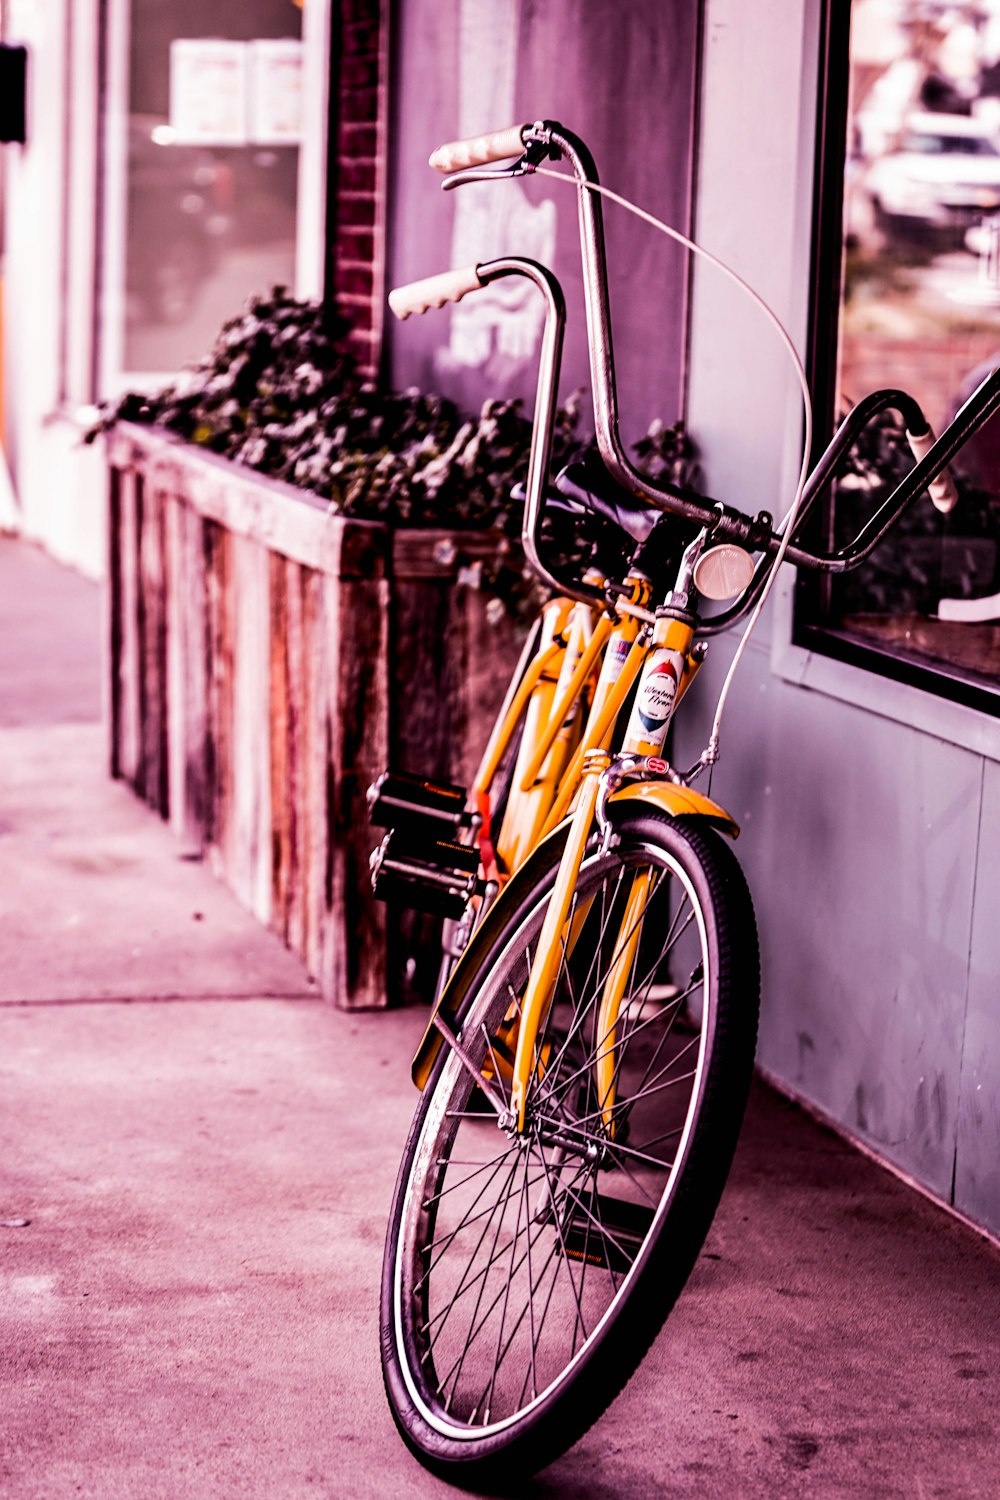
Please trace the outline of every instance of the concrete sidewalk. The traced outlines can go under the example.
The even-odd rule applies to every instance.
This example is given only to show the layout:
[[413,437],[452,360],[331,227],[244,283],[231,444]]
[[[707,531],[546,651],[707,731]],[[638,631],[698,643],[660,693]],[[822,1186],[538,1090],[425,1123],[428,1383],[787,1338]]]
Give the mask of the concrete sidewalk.
[[[400,1147],[414,1102],[407,1060],[425,1017],[416,1011],[346,1016],[321,1002],[295,959],[250,920],[201,865],[189,863],[160,822],[107,776],[99,713],[96,591],[21,544],[0,540],[0,1338],[0,1495],[9,1500],[438,1496],[454,1493],[422,1472],[394,1435],[378,1371],[377,1298],[383,1228]],[[768,1090],[757,1088],[731,1181],[699,1266],[652,1354],[624,1395],[576,1449],[519,1492],[532,1497],[994,1497],[1000,1494],[1000,1254]]]

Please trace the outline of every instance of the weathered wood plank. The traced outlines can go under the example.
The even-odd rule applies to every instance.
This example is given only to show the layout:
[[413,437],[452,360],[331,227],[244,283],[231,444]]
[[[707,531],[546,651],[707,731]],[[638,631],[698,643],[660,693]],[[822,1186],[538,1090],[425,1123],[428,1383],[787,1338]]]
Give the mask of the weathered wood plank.
[[271,852],[272,926],[284,939],[288,941],[288,913],[291,872],[291,814],[288,767],[289,719],[289,692],[287,598],[288,569],[285,558],[272,552],[269,557],[270,595],[270,722],[269,727],[271,794]]
[[261,546],[243,537],[230,537],[232,571],[227,613],[231,640],[232,684],[232,801],[225,850],[230,879],[242,901],[266,925],[272,917],[272,878],[269,704],[270,671],[268,554]]
[[184,689],[185,656],[182,602],[188,582],[185,565],[183,539],[185,509],[174,496],[163,496],[163,561],[165,622],[167,723],[166,744],[167,797],[170,827],[179,838],[184,836],[184,765],[186,696]]
[[137,525],[136,516],[137,494],[142,482],[134,470],[122,471],[120,491],[120,582],[121,636],[118,681],[120,716],[118,727],[117,762],[120,776],[136,788],[140,759],[140,736],[138,600],[139,594]]
[[123,540],[122,527],[123,487],[131,482],[131,475],[117,466],[109,466],[108,504],[107,621],[107,639],[109,682],[109,767],[112,778],[122,778],[123,658],[125,624],[123,596]]
[[373,899],[368,866],[371,844],[365,797],[367,786],[386,762],[388,747],[388,701],[387,642],[388,584],[327,578],[324,583],[328,660],[331,666],[326,713],[328,755],[326,816],[329,830],[326,895],[328,915],[320,980],[325,994],[334,994],[345,1008],[358,1008],[386,1003],[386,920],[384,907]]
[[164,498],[161,491],[147,483],[140,489],[137,510],[139,521],[139,566],[140,738],[141,746],[139,791],[147,803],[165,818],[169,813],[167,734],[166,579],[164,523]]
[[494,558],[503,541],[499,532],[460,532],[439,528],[423,528],[418,530],[396,530],[391,537],[391,563],[393,577],[399,579],[436,579],[454,585],[460,569],[480,561]]
[[167,508],[168,614],[167,618],[170,803],[171,826],[189,854],[200,854],[204,851],[208,814],[208,769],[206,763],[208,695],[208,590],[203,522],[179,497],[171,497]]
[[303,683],[304,700],[302,758],[302,800],[304,823],[302,830],[302,868],[304,925],[303,950],[307,968],[314,977],[322,972],[324,935],[328,919],[325,896],[329,830],[325,815],[328,760],[326,726],[326,703],[331,666],[327,658],[323,576],[311,569],[302,573]]
[[206,720],[205,753],[206,782],[205,835],[213,870],[224,879],[228,873],[225,856],[231,797],[232,687],[231,640],[227,617],[230,535],[215,523],[208,522],[204,527],[207,632],[206,637]]
[[[390,642],[390,764],[394,767],[469,786],[502,700],[520,648],[520,634],[507,619],[495,627],[487,618],[488,601],[477,589],[458,583],[459,570],[469,563],[473,545],[485,557],[496,547],[496,539],[430,531],[423,533],[399,532],[393,535],[391,555],[392,599]],[[388,914],[388,991],[395,1003],[425,1002],[433,996],[440,962],[440,919],[394,907]]]
[[[461,619],[452,588],[426,578],[400,577],[394,565],[389,656],[391,678],[388,762],[392,767],[448,781],[453,779],[454,737],[463,727],[459,722],[464,708],[459,683],[464,664],[466,644],[464,632],[452,628]],[[440,960],[441,919],[394,905],[388,909],[387,987],[394,1003],[428,1002],[433,996]]]
[[465,786],[471,784],[504,699],[511,676],[517,666],[527,627],[504,615],[496,619],[494,602],[477,589],[461,589],[457,589],[456,608],[461,609],[464,665],[459,681],[459,690],[464,701],[458,721],[463,727],[454,745],[452,772],[455,781]]
[[296,563],[287,561],[285,565],[287,610],[286,621],[286,655],[288,670],[287,769],[289,873],[285,931],[286,941],[295,952],[303,953],[305,946],[305,916],[303,880],[304,836],[306,817],[305,794],[305,768],[306,738],[304,727],[306,713],[303,602],[303,569]]
[[246,538],[301,564],[335,576],[379,576],[384,570],[386,528],[379,523],[349,520],[329,514],[329,504],[314,494],[242,469],[163,430],[120,423],[108,437],[108,452],[111,463],[141,470],[157,489],[180,496],[205,519],[214,521],[236,536]]
[[462,781],[472,772],[516,654],[510,631],[488,626],[482,596],[456,584],[456,572],[493,551],[496,539],[445,533],[397,533],[391,540],[383,527],[331,517],[321,499],[275,484],[150,431],[129,429],[110,440],[116,475],[109,485],[113,767],[164,812],[188,848],[207,850],[213,867],[250,909],[303,955],[323,994],[349,1009],[429,996],[438,963],[438,924],[427,918],[391,915],[371,894],[368,861],[375,838],[368,827],[365,791],[388,763]]

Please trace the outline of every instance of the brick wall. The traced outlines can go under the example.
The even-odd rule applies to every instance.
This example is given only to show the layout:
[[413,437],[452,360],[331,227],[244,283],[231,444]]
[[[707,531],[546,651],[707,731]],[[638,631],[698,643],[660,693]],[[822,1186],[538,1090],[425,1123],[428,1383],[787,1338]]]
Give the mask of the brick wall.
[[352,338],[361,366],[374,375],[379,365],[385,291],[383,286],[388,32],[385,0],[343,0],[334,9],[335,96],[332,100],[330,239],[327,292],[352,323]]

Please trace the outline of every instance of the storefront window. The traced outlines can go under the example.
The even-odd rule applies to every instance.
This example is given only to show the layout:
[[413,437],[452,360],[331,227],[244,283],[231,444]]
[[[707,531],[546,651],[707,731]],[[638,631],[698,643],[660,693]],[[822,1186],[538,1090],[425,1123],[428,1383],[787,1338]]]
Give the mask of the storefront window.
[[[838,416],[875,387],[901,387],[915,395],[936,431],[942,428],[976,386],[1000,361],[1000,0],[855,0],[851,12],[849,87],[843,193],[843,251],[836,391]],[[835,580],[805,583],[800,622],[848,648],[868,648],[890,671],[892,659],[928,673],[923,683],[962,698],[962,683],[979,691],[1000,685],[1000,421],[992,420],[954,463],[962,500],[945,517],[923,496],[860,571]],[[841,481],[827,522],[828,540],[846,541],[913,462],[901,432],[888,417],[870,429]]]
[[112,238],[118,237],[116,281],[110,300],[118,310],[117,366],[127,372],[171,372],[206,349],[223,321],[237,312],[249,294],[294,281],[299,140],[301,131],[301,7],[292,0],[130,0],[127,29],[126,137],[119,183],[108,183],[112,198]]

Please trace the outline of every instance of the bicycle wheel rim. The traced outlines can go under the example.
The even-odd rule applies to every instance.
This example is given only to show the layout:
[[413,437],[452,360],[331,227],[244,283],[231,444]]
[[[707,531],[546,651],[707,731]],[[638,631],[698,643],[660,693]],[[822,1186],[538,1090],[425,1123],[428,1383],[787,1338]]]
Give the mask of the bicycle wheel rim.
[[[549,1018],[555,1024],[562,1008],[583,1019],[571,1041],[579,1043],[578,1078],[607,1043],[595,1024],[609,963],[599,932],[615,936],[611,951],[620,951],[622,933],[615,926],[623,885],[643,868],[655,870],[657,882],[646,911],[644,928],[677,892],[676,907],[653,963],[638,944],[629,1004],[615,1027],[617,1121],[634,1125],[637,1104],[670,1094],[668,1115],[672,1154],[654,1167],[642,1162],[638,1193],[635,1168],[643,1134],[602,1143],[599,1166],[564,1146],[552,1148],[552,1115],[542,1107],[566,1081],[572,1052],[564,1037],[544,1072],[536,1076],[535,1129],[524,1146],[510,1143],[488,1119],[468,1117],[474,1082],[454,1056],[444,1058],[423,1118],[404,1192],[392,1286],[396,1347],[414,1354],[401,1360],[401,1373],[413,1408],[439,1438],[460,1444],[507,1437],[571,1385],[581,1364],[591,1358],[634,1286],[667,1223],[699,1120],[716,1019],[715,955],[701,895],[684,862],[660,843],[633,838],[610,855],[592,855],[581,869],[576,899],[597,914],[598,940],[593,946],[590,993],[556,1001]],[[495,959],[462,1034],[491,1037],[517,976],[524,973],[545,905],[544,888]],[[648,994],[668,958],[688,980],[666,1004],[648,1009]],[[607,1137],[604,1102],[593,1097],[583,1123],[594,1135]],[[480,1189],[499,1179],[504,1203],[499,1213],[479,1206]],[[642,1221],[641,1238],[623,1241],[622,1202]],[[463,1297],[468,1321],[448,1337],[443,1330]],[[645,1078],[638,1094],[630,1084],[625,1058],[634,1059]],[[548,1223],[537,1199],[546,1197],[559,1208]],[[506,1291],[494,1274],[509,1255]],[[574,951],[586,965],[588,948],[579,934]],[[442,1266],[450,1244],[456,1269]],[[655,1196],[649,1190],[649,1172],[659,1175]],[[609,1230],[605,1215],[612,1202],[616,1221]],[[447,1181],[453,1166],[467,1177]],[[576,1146],[581,1115],[570,1134]],[[565,1087],[561,1131],[566,1137]],[[462,1209],[461,1194],[474,1201]]]

